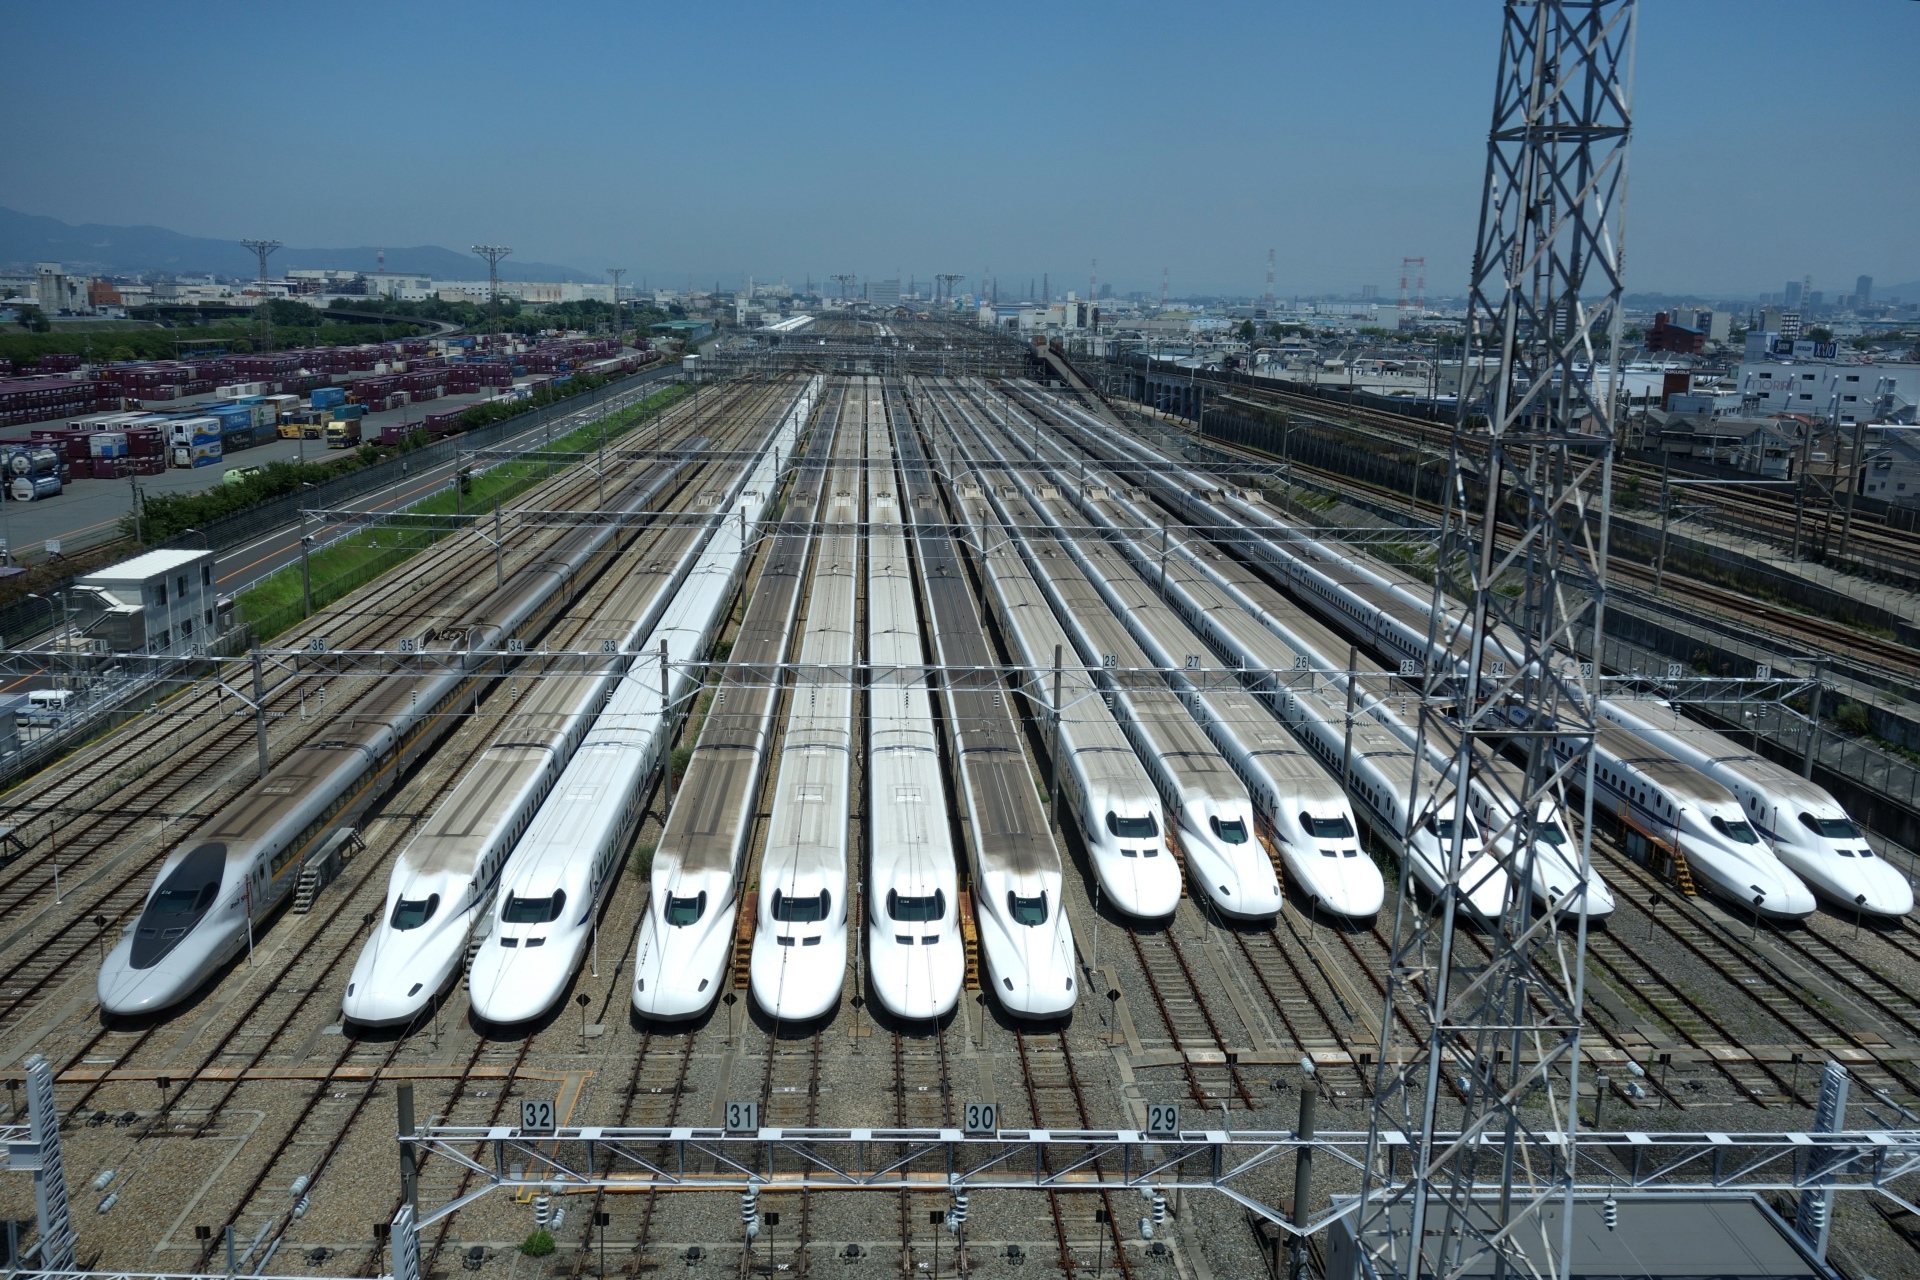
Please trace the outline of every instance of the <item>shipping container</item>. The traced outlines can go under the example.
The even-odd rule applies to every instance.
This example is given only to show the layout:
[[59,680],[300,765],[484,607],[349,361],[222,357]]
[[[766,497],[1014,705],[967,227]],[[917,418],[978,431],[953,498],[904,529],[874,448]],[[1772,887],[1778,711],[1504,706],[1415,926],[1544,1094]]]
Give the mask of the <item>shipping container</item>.
[[345,389],[335,386],[326,386],[313,389],[310,400],[312,407],[317,409],[334,407],[345,402],[346,394]]
[[170,452],[173,467],[184,469],[221,465],[223,458],[223,450],[219,440],[186,444],[175,444]]
[[17,477],[39,477],[59,474],[63,464],[63,459],[60,451],[44,445],[37,444],[10,450],[6,459],[6,470],[9,475]]
[[91,457],[95,460],[127,457],[129,452],[128,437],[125,432],[102,431],[93,433],[88,437],[87,442]]
[[62,491],[62,483],[57,475],[31,476],[17,476],[12,480],[10,490],[12,501],[29,502],[57,495]]
[[197,445],[209,443],[218,444],[224,435],[223,426],[219,419],[211,416],[194,416],[169,421],[167,425],[168,439],[171,445]]

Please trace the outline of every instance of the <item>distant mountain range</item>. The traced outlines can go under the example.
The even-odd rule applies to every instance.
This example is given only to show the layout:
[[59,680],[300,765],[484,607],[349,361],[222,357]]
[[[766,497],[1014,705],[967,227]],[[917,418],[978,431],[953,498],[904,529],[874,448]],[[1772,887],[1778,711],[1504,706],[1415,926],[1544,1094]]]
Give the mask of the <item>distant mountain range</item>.
[[[29,272],[35,262],[56,261],[71,270],[104,274],[138,274],[159,271],[183,275],[215,274],[244,280],[255,276],[258,262],[253,253],[234,241],[192,236],[155,226],[73,225],[51,218],[0,207],[0,273]],[[385,267],[390,272],[425,273],[442,280],[486,278],[486,264],[476,256],[436,245],[385,248]],[[336,248],[285,248],[275,251],[269,266],[276,274],[290,268],[351,270],[372,273],[379,267],[376,247]],[[602,275],[570,267],[508,258],[500,262],[500,277],[505,280],[604,283]]]

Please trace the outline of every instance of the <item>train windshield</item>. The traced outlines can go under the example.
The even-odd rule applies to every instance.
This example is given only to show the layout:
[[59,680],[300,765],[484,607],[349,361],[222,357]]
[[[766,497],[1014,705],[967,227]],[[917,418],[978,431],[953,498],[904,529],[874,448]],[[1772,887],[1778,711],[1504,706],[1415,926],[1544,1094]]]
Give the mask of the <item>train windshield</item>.
[[203,885],[197,891],[192,888],[162,888],[154,897],[148,909],[156,916],[188,916],[195,915],[211,903],[219,888],[217,882]]
[[1800,820],[1801,824],[1826,839],[1840,839],[1857,840],[1863,838],[1856,826],[1846,818],[1834,819],[1817,817],[1810,813],[1801,813]]
[[707,898],[707,892],[703,890],[696,895],[682,898],[669,895],[667,899],[665,913],[666,922],[671,926],[682,927],[696,923],[703,916]]
[[825,920],[829,914],[831,899],[829,891],[823,890],[817,895],[798,897],[784,894],[777,889],[773,895],[772,913],[775,920],[794,923],[813,923]]
[[225,870],[226,846],[217,842],[197,846],[165,877],[143,909],[132,944],[130,962],[134,969],[148,969],[164,958],[181,939],[191,932],[212,906],[219,893]]
[[440,900],[439,894],[432,894],[423,900],[408,900],[403,898],[396,902],[391,919],[391,927],[397,930],[404,931],[415,929],[425,924],[436,913]]
[[509,893],[501,914],[503,923],[516,924],[538,924],[558,920],[562,915],[566,898],[565,891],[557,891],[549,897],[521,897]]
[[1246,842],[1248,838],[1246,825],[1243,821],[1236,819],[1223,822],[1218,816],[1211,816],[1209,822],[1213,834],[1224,843],[1237,844]]
[[1317,818],[1303,811],[1300,817],[1301,824],[1311,837],[1319,839],[1344,839],[1352,837],[1354,833],[1353,828],[1344,814],[1331,818]]
[[1158,835],[1157,823],[1152,815],[1136,818],[1121,818],[1113,811],[1109,811],[1106,816],[1106,825],[1110,833],[1117,837],[1127,839],[1146,839]]
[[1025,926],[1037,926],[1045,923],[1048,916],[1048,904],[1045,892],[1030,898],[1019,897],[1010,890],[1008,894],[1008,902],[1009,912],[1015,923]]
[[1758,844],[1758,838],[1748,823],[1743,820],[1730,821],[1720,816],[1713,816],[1710,823],[1716,832],[1739,844]]
[[931,896],[911,897],[901,896],[897,891],[889,890],[887,897],[888,914],[894,921],[911,922],[929,922],[944,918],[945,904],[943,890],[937,890]]
[[[1455,819],[1451,817],[1438,818],[1430,817],[1426,825],[1429,832],[1441,840],[1452,841],[1455,836]],[[1477,830],[1470,818],[1462,817],[1458,820],[1462,826],[1462,835],[1465,840],[1471,842],[1479,839]]]
[[1538,840],[1557,847],[1562,847],[1569,843],[1568,837],[1562,830],[1557,822],[1543,820],[1536,824],[1536,836]]

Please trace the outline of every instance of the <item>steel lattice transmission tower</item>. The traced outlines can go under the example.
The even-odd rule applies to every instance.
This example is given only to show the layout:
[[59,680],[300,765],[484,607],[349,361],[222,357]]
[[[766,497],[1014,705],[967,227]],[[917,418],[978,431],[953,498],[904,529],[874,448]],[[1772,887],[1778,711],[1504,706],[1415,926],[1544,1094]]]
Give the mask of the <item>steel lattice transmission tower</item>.
[[473,245],[471,251],[488,262],[489,270],[489,300],[490,328],[497,333],[498,327],[498,303],[499,291],[498,262],[512,252],[511,248],[506,246]]
[[258,261],[258,281],[261,295],[259,314],[261,318],[263,350],[270,353],[273,347],[274,330],[271,307],[271,300],[268,294],[268,275],[267,260],[270,254],[282,246],[282,241],[264,239],[244,239],[238,242],[256,254]]
[[[1463,868],[1463,830],[1454,824],[1446,888],[1432,912],[1421,910],[1403,869],[1359,1234],[1374,1275],[1452,1277],[1489,1264],[1494,1275],[1532,1273],[1517,1251],[1521,1241],[1548,1248],[1559,1276],[1569,1269],[1586,921],[1579,885],[1541,908],[1530,891],[1536,822],[1564,812],[1565,779],[1590,770],[1600,685],[1579,649],[1600,649],[1621,293],[1621,243],[1637,0],[1506,0],[1467,337],[1435,581],[1429,651],[1450,655],[1413,674],[1424,684],[1419,732],[1453,755],[1443,797],[1463,778],[1519,816],[1502,829],[1480,831],[1506,878],[1505,906],[1480,943],[1456,952],[1456,906],[1473,886]],[[1578,828],[1581,884],[1590,873],[1590,808]],[[1555,1200],[1566,1206],[1551,1240],[1537,1211]],[[1405,1135],[1408,1154],[1396,1161],[1391,1134]],[[1397,1015],[1407,1015],[1417,1033],[1396,1035]],[[1444,592],[1465,598],[1468,608],[1445,607]],[[1553,752],[1555,738],[1576,748],[1566,759]],[[1521,768],[1493,769],[1498,753]]]

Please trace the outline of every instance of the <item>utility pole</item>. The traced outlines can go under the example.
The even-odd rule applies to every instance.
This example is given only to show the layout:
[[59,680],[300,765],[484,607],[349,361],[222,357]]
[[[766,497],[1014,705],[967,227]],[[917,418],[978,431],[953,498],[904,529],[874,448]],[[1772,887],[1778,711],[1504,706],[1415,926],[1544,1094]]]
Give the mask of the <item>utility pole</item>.
[[[1510,887],[1480,941],[1455,957],[1456,911],[1468,891],[1463,822],[1453,822],[1443,886],[1431,911],[1414,897],[1414,877],[1404,875],[1396,904],[1369,1140],[1355,1228],[1367,1274],[1452,1280],[1464,1274],[1569,1276],[1572,1246],[1587,911],[1578,886],[1591,882],[1592,770],[1600,691],[1596,665],[1579,660],[1582,640],[1600,654],[1617,403],[1622,234],[1637,0],[1506,0],[1471,285],[1462,374],[1430,611],[1419,725],[1423,740],[1456,743],[1439,779],[1417,759],[1413,803],[1428,812],[1450,798],[1463,816],[1470,785],[1488,790],[1500,810],[1517,815],[1491,849]],[[1530,888],[1537,829],[1576,773],[1587,796],[1574,890],[1537,911]],[[1567,512],[1597,513],[1598,534],[1589,542],[1584,520],[1562,525]],[[1502,750],[1524,752],[1524,769],[1498,768]],[[1478,342],[1497,355],[1480,367],[1472,355]],[[1446,599],[1449,586],[1465,595],[1464,609]]]
[[624,346],[621,305],[620,300],[620,279],[628,270],[624,268],[609,267],[604,270],[613,278],[614,327],[616,340]]
[[282,246],[282,241],[262,239],[244,239],[239,242],[256,254],[258,261],[258,283],[261,296],[258,313],[261,318],[263,352],[272,351],[274,337],[272,315],[267,286],[268,276],[267,260],[270,254]]
[[490,331],[497,334],[498,330],[498,307],[499,291],[498,262],[511,253],[511,248],[506,246],[474,245],[471,251],[486,260],[489,268],[489,317]]

